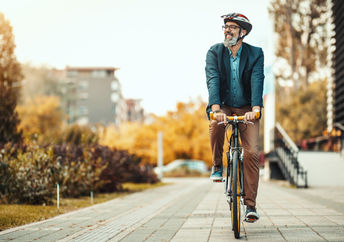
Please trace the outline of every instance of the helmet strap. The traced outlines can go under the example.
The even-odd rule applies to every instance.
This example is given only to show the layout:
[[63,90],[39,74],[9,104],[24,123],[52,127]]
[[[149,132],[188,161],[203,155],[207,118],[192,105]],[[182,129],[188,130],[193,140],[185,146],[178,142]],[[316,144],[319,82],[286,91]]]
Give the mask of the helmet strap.
[[241,35],[242,31],[242,29],[240,26],[239,35],[239,36],[237,40],[238,42],[241,38],[242,39],[247,35]]

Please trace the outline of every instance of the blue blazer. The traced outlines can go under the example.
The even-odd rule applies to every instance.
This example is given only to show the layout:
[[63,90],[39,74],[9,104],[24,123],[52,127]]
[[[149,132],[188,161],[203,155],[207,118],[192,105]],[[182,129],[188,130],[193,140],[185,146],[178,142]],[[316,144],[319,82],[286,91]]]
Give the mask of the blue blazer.
[[[228,99],[230,94],[230,76],[231,72],[230,61],[230,56],[228,48],[225,47],[223,43],[219,43],[212,46],[207,53],[206,60],[206,67],[205,67],[207,86],[209,95],[209,99],[207,109],[208,119],[211,105],[216,104],[223,106]],[[239,77],[244,93],[244,97],[252,107],[257,106],[263,107],[263,100],[262,96],[263,92],[264,76],[264,55],[262,49],[243,42],[239,68]]]

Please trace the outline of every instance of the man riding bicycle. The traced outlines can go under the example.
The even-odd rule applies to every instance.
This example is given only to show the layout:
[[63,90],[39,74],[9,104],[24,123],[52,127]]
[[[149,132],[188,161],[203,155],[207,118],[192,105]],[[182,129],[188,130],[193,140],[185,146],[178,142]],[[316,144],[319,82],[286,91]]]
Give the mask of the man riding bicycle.
[[262,49],[243,42],[244,37],[250,33],[252,26],[248,18],[242,14],[234,13],[222,16],[224,19],[224,24],[223,28],[225,37],[224,42],[213,45],[207,53],[205,69],[209,96],[209,101],[207,109],[208,117],[211,111],[217,113],[216,120],[210,121],[209,130],[213,165],[210,179],[214,181],[222,180],[222,174],[223,170],[222,159],[225,131],[225,125],[218,125],[218,122],[226,121],[226,115],[245,115],[245,121],[252,121],[254,125],[239,124],[240,137],[244,151],[244,187],[245,193],[244,202],[247,207],[246,212],[246,221],[256,221],[259,217],[256,208],[256,199],[258,187],[259,175],[258,160],[259,162],[258,150],[259,120],[255,120],[256,112],[260,112],[263,105],[262,92],[263,94],[264,70],[264,55]]

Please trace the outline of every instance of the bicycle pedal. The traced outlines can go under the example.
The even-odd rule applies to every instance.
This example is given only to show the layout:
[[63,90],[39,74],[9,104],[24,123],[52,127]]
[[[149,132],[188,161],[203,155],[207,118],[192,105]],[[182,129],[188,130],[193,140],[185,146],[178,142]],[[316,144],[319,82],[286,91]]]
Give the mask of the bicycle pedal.
[[245,218],[244,221],[249,223],[253,223],[257,221],[257,219],[251,218]]
[[223,179],[221,180],[213,180],[214,183],[222,183],[226,180]]

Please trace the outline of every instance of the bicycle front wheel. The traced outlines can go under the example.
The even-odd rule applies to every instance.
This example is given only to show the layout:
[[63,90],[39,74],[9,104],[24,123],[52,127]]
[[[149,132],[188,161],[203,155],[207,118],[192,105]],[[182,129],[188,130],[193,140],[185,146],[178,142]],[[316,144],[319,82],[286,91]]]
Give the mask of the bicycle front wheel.
[[240,205],[241,207],[240,198],[240,192],[239,171],[239,163],[238,165],[239,159],[239,152],[234,150],[233,154],[232,183],[232,197],[231,208],[232,226],[234,233],[235,238],[240,238],[241,215],[241,210]]

